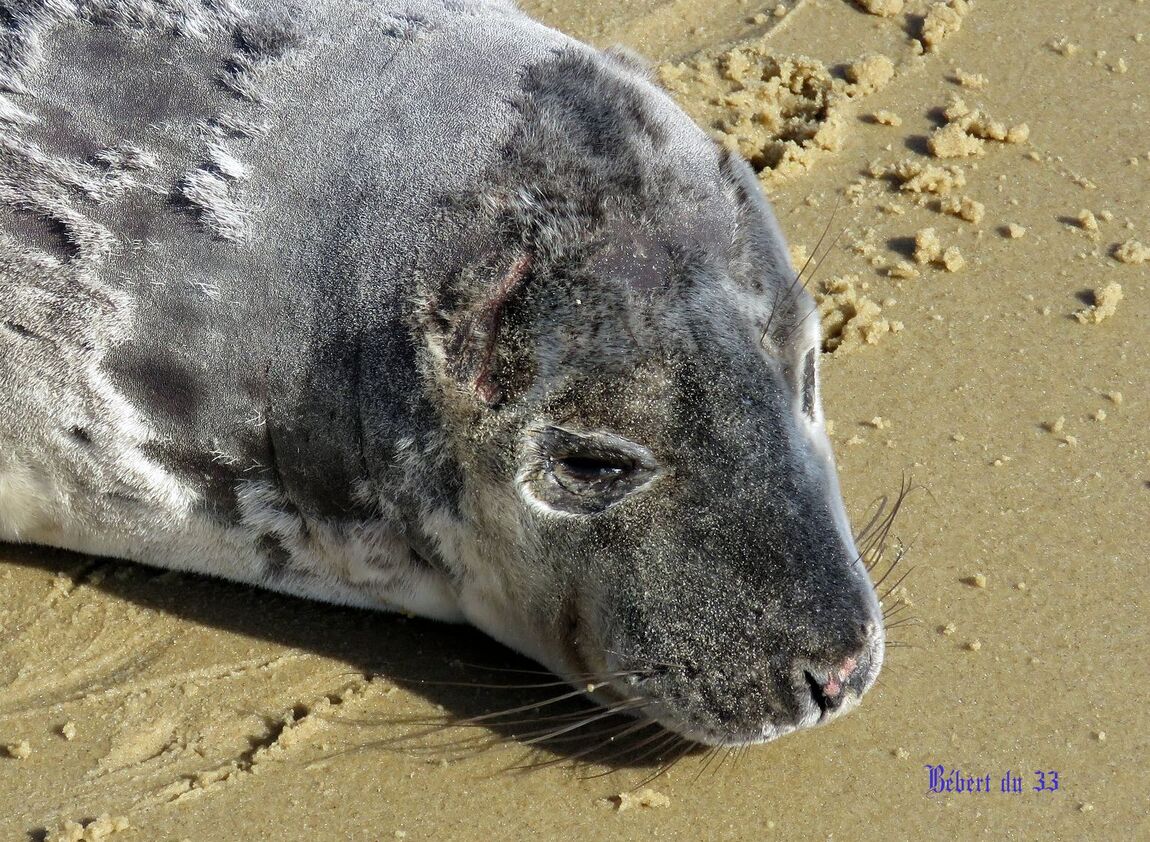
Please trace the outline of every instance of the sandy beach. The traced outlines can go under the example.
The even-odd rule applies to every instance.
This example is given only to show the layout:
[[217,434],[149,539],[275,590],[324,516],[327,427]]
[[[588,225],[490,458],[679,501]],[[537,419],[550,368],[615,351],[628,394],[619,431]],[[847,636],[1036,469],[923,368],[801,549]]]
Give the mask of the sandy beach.
[[[524,0],[523,8],[551,25],[601,46],[621,43],[650,59],[653,74],[707,131],[751,160],[817,297],[824,323],[823,394],[849,512],[859,526],[877,499],[913,482],[879,573],[901,553],[885,604],[892,612],[888,660],[878,686],[842,721],[729,756],[690,755],[647,783],[660,764],[579,763],[577,740],[557,754],[518,747],[510,730],[474,726],[425,734],[425,723],[523,704],[530,692],[478,685],[523,683],[529,664],[465,628],[317,604],[213,580],[26,546],[0,545],[0,840],[542,840],[1001,839],[1150,838],[1146,793],[1150,724],[1142,691],[1148,676],[1150,499],[1150,2],[851,0],[633,0]],[[930,792],[932,766],[938,782],[980,779],[991,791]]]

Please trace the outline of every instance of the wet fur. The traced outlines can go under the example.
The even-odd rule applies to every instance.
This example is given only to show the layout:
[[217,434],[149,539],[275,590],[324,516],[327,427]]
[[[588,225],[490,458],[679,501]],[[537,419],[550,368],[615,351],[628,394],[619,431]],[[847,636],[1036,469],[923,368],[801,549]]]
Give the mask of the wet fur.
[[[48,544],[222,576],[316,598],[471,622],[564,675],[617,675],[601,693],[649,699],[645,714],[701,742],[757,742],[830,717],[791,699],[801,675],[867,647],[867,687],[882,661],[876,604],[848,531],[818,404],[804,415],[797,383],[818,331],[774,220],[747,166],[711,143],[625,53],[598,53],[524,17],[509,3],[472,0],[312,4],[303,13],[278,3],[0,1],[0,516],[0,539]],[[540,493],[539,439],[550,428],[621,436],[652,454],[659,471],[642,490],[594,516],[556,511]]]

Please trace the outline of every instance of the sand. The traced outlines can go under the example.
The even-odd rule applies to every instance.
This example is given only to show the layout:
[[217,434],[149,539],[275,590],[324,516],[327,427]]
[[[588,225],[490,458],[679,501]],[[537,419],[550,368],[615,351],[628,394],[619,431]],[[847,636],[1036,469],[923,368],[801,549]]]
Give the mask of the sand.
[[[529,0],[523,5],[557,26],[605,45],[619,40],[656,61],[659,77],[708,130],[752,156],[797,252],[826,254],[812,281],[828,326],[823,393],[849,509],[859,524],[870,502],[911,476],[917,485],[895,527],[913,571],[889,602],[906,602],[880,683],[850,717],[719,762],[691,756],[651,783],[649,766],[592,778],[605,766],[560,764],[525,773],[507,770],[526,755],[506,747],[508,734],[472,727],[453,737],[493,737],[496,747],[461,760],[427,747],[444,736],[394,740],[421,727],[405,720],[468,715],[523,702],[523,692],[419,683],[419,679],[497,683],[519,677],[456,664],[525,665],[471,630],[308,603],[199,578],[27,547],[0,547],[0,839],[226,840],[683,839],[1150,838],[1145,795],[1150,719],[1146,711],[1150,481],[1150,259],[1143,243],[1150,242],[1150,2],[1042,3],[810,0],[754,3],[737,0]],[[928,792],[929,769],[990,778],[991,792]],[[915,264],[916,238],[927,229],[928,261]],[[831,236],[815,249],[832,211]],[[761,130],[773,115],[785,132]]]

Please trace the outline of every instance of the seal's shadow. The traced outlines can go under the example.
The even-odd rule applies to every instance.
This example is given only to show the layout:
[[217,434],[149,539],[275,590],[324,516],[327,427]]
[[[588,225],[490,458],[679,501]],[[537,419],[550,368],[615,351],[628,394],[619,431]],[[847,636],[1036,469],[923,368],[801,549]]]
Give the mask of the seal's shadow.
[[[552,703],[556,697],[572,695],[569,686],[530,687],[559,681],[534,662],[511,651],[470,626],[445,623],[311,601],[209,577],[181,573],[43,547],[0,543],[4,561],[53,573],[67,572],[78,582],[137,605],[197,624],[341,661],[368,677],[378,675],[440,708],[440,722],[462,724],[464,729],[441,729],[435,724],[377,719],[371,723],[393,726],[398,738],[379,745],[402,752],[434,753],[440,745],[444,756],[466,756],[468,746],[530,742],[531,756],[519,750],[507,754],[511,767],[528,768],[567,760],[602,765],[609,769],[660,769],[670,760],[703,748],[651,726],[635,731],[636,720],[619,715],[602,719],[603,710],[578,695]],[[553,738],[534,741],[540,732],[558,731]],[[567,726],[594,717],[584,730]],[[478,717],[489,717],[474,725],[462,722]],[[623,738],[606,740],[603,735],[618,732]],[[507,716],[490,716],[499,711],[509,712]]]

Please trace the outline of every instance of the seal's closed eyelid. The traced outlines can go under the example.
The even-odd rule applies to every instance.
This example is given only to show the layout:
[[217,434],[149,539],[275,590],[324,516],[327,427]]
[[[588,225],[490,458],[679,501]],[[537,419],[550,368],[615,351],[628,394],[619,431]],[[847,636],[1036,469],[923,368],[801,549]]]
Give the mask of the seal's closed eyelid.
[[646,447],[621,436],[605,431],[575,431],[558,426],[544,425],[531,430],[531,437],[538,452],[546,454],[553,459],[584,457],[628,465],[634,468],[655,469],[658,462]]

